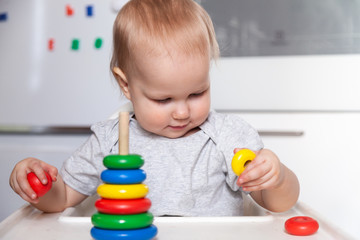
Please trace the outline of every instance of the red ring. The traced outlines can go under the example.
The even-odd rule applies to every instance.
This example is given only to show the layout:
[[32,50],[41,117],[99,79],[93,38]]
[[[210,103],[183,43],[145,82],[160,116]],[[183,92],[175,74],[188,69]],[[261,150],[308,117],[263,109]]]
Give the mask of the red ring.
[[99,212],[103,213],[114,214],[133,214],[142,213],[148,211],[151,205],[151,201],[147,198],[135,199],[106,199],[102,198],[100,199],[99,199],[95,202],[95,206]]
[[319,226],[318,222],[314,219],[310,217],[304,216],[298,216],[288,219],[285,223],[285,228],[288,233],[294,235],[301,236],[305,236],[313,234],[318,230]]

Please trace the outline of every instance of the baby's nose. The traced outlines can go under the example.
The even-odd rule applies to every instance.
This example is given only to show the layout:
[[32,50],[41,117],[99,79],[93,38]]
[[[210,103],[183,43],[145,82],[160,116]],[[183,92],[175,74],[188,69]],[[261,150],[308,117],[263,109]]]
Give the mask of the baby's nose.
[[173,118],[176,119],[185,119],[189,118],[190,114],[190,112],[188,104],[184,103],[178,103],[173,113]]

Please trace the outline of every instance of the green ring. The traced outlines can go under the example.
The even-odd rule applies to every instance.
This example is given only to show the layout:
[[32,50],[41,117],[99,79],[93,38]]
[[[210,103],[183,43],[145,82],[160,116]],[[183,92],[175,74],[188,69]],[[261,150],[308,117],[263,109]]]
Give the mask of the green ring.
[[130,154],[132,155],[109,155],[103,158],[103,165],[109,169],[137,169],[143,166],[144,162],[144,161],[140,155],[134,154]]
[[107,214],[96,212],[91,218],[93,226],[105,229],[120,230],[131,229],[144,228],[151,225],[153,222],[154,218],[152,214],[148,212],[144,213],[128,215],[117,215]]

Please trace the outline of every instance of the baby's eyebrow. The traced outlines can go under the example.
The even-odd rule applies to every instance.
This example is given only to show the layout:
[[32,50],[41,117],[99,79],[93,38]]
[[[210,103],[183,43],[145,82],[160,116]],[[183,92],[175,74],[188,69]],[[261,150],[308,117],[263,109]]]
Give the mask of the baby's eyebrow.
[[197,91],[194,91],[194,93],[201,93],[207,91],[210,87],[210,85],[207,85],[203,87]]
[[149,93],[145,91],[144,94],[145,96],[151,99],[164,99],[171,98],[169,95],[165,94],[160,94],[162,93],[156,94],[149,94]]

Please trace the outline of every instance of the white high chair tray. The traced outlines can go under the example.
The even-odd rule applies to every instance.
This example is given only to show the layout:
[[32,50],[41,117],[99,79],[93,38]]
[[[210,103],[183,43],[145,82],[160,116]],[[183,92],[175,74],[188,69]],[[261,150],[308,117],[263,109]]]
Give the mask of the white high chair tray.
[[[251,201],[247,201],[245,205],[245,216],[233,217],[156,217],[154,223],[158,228],[158,234],[155,240],[182,240],[186,239],[193,240],[220,240],[257,239],[261,240],[266,239],[322,239],[333,240],[351,239],[351,237],[325,221],[313,211],[303,204],[299,203],[291,210],[281,214],[271,213],[261,208]],[[92,227],[90,216],[96,211],[93,204],[95,198],[90,198],[76,207],[67,209],[62,213],[47,214],[37,210],[28,204],[11,215],[0,224],[0,239],[7,240],[25,239],[29,240],[58,239],[91,240],[90,231]],[[288,218],[302,215],[309,216],[316,219],[319,223],[320,227],[317,233],[310,236],[296,237],[288,234],[284,229],[284,223]]]

